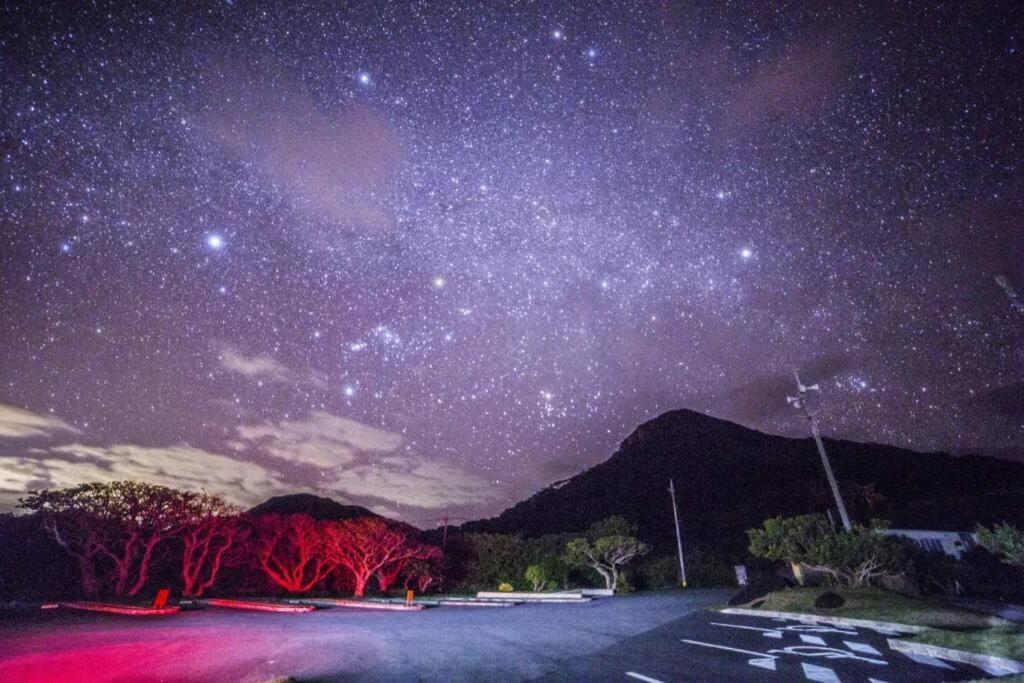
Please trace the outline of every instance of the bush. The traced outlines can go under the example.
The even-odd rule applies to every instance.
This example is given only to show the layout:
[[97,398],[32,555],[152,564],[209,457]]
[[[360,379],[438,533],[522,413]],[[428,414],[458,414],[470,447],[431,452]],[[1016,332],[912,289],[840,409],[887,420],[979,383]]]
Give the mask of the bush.
[[533,591],[542,591],[548,581],[548,577],[543,567],[537,564],[534,564],[527,567],[524,573],[524,577],[531,585]]
[[511,583],[504,582],[498,585],[498,591],[503,592],[514,592],[514,587]]
[[[565,586],[570,568],[560,557],[570,536],[565,534],[548,535],[537,538],[523,538],[517,535],[478,533],[469,533],[458,537],[455,563],[459,565],[449,570],[454,578],[453,589],[465,591],[490,590],[499,583],[508,582],[517,589],[530,590],[533,582],[526,577],[526,570],[535,564],[543,574],[546,587]],[[455,546],[456,542],[452,541],[449,546]]]
[[881,535],[876,531],[887,526],[881,522],[874,522],[870,528],[857,525],[849,532],[837,530],[821,513],[787,518],[777,517],[766,520],[761,528],[749,530],[750,553],[768,559],[792,562],[829,577],[833,582],[852,587],[868,586],[882,577],[904,574],[908,568],[908,557],[903,543],[897,539]]
[[978,524],[977,531],[980,544],[992,553],[1001,557],[1005,563],[1019,567],[1024,567],[1024,530],[1016,528],[1005,522],[995,525],[990,529]]
[[636,572],[637,587],[648,590],[662,590],[680,587],[678,573],[678,557],[669,555],[646,559],[638,565]]

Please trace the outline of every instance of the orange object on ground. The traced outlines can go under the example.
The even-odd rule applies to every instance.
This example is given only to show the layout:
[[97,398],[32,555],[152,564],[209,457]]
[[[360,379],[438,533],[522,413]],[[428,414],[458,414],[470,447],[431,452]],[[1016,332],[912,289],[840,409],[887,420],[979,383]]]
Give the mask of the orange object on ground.
[[170,588],[161,588],[158,592],[150,609],[163,609],[166,605],[168,601],[170,593]]

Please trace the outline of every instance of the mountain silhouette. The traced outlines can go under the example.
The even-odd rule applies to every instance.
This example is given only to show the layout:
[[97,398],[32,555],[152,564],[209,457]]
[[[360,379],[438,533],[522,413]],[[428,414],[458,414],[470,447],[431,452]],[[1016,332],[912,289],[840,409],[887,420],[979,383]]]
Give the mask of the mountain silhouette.
[[[461,530],[521,534],[528,536],[585,529],[593,522],[618,513],[637,525],[639,536],[666,551],[674,545],[674,529],[668,485],[673,478],[685,544],[727,554],[740,554],[746,546],[745,530],[759,525],[766,517],[828,511],[835,515],[834,501],[813,440],[788,438],[760,432],[690,410],[674,410],[639,426],[609,459],[569,479],[557,482],[491,519],[465,523]],[[989,457],[917,452],[892,446],[824,439],[848,511],[855,522],[867,523],[872,519],[887,519],[897,528],[972,530],[976,523],[1024,522],[1024,464]]]
[[332,499],[304,493],[272,497],[249,510],[249,514],[256,515],[273,513],[282,515],[297,514],[306,514],[318,520],[340,520],[367,517],[381,517],[375,513],[364,507],[355,505],[345,505]]

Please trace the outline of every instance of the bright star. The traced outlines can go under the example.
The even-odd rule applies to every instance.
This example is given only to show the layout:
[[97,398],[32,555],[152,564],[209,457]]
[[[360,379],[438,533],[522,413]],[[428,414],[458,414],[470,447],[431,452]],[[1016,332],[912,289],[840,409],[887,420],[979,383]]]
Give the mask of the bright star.
[[206,236],[206,243],[209,248],[213,250],[220,250],[225,246],[225,242],[223,236],[217,233],[211,233]]
[[560,40],[564,38],[564,34],[561,30],[557,29],[553,31],[552,32],[552,37],[557,40]]
[[740,254],[743,259],[748,259],[752,258],[753,254],[752,250],[747,247],[741,248]]
[[355,392],[355,388],[351,385],[346,385],[343,390],[344,395],[347,397],[352,397]]
[[367,85],[371,84],[371,75],[367,72],[364,71],[357,74],[357,78],[360,84]]
[[439,289],[443,288],[446,284],[445,278],[441,276],[437,276],[432,279],[432,284],[434,288]]
[[65,241],[65,242],[60,243],[60,250],[64,253],[70,253],[72,247],[70,243]]

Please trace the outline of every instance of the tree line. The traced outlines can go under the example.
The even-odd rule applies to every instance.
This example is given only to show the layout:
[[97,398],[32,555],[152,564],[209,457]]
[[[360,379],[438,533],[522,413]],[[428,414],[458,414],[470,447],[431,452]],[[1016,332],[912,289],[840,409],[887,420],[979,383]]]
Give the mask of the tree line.
[[362,597],[372,581],[380,591],[386,591],[398,581],[424,591],[438,579],[442,557],[441,549],[418,540],[415,529],[378,517],[337,520],[317,520],[305,514],[244,514],[219,496],[130,481],[93,483],[63,489],[34,491],[20,501],[20,507],[38,514],[48,535],[75,561],[83,594],[90,596],[106,594],[122,597],[138,596],[156,570],[166,576],[171,565],[177,568],[184,596],[199,597],[216,584],[226,568],[243,574],[235,583],[250,583],[253,570],[287,593],[304,593],[323,588],[348,591]]
[[[400,588],[425,592],[442,588],[459,591],[493,590],[502,586],[533,591],[599,584],[614,590],[629,590],[638,583],[645,587],[668,587],[676,584],[676,566],[662,558],[641,567],[632,579],[626,578],[625,567],[649,553],[651,547],[636,538],[636,528],[621,517],[608,517],[582,532],[529,539],[516,535],[453,532],[443,551],[430,535],[405,524],[375,516],[350,519],[317,519],[305,514],[245,513],[216,495],[129,481],[85,484],[63,489],[33,491],[20,500],[20,507],[34,515],[0,516],[0,543],[7,542],[12,552],[0,565],[0,596],[105,595],[129,599],[158,584],[172,586],[187,598],[215,594],[306,593],[346,593],[358,596]],[[65,576],[76,573],[80,590],[71,589]],[[37,577],[26,565],[32,563],[47,567]],[[69,557],[72,568],[59,557]]]

